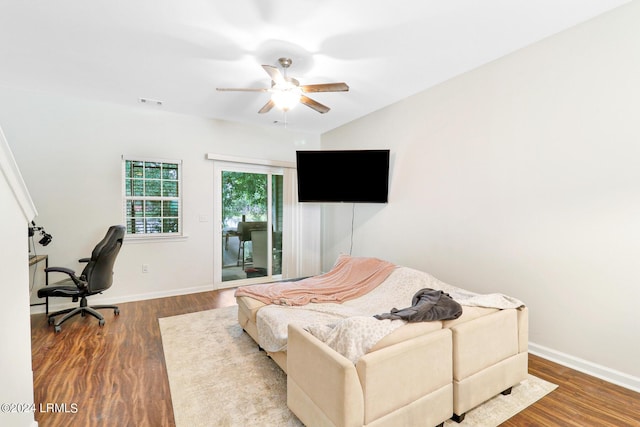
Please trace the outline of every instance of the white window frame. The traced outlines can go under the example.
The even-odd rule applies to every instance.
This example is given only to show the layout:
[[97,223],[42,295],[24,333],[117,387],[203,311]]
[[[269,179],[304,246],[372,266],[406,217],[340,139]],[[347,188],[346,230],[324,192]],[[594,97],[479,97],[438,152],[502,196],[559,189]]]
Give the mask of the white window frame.
[[[123,222],[128,228],[127,215],[127,202],[131,200],[152,201],[163,201],[178,200],[178,232],[166,233],[130,233],[127,231],[126,236],[126,240],[131,241],[149,241],[179,239],[186,237],[184,233],[183,224],[183,160],[146,157],[138,157],[122,155],[122,173],[121,177],[122,187],[122,214]],[[130,178],[126,174],[126,165],[127,161],[172,164],[177,165],[178,171],[178,197],[156,196],[128,196],[126,192],[126,180]]]

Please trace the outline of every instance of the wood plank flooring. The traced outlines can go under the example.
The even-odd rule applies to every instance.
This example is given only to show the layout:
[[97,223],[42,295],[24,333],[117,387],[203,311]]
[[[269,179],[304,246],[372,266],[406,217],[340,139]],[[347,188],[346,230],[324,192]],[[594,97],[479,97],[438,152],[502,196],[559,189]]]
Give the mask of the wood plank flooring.
[[[62,331],[56,335],[48,324],[44,314],[32,315],[32,347],[35,403],[43,409],[35,414],[40,427],[69,426],[95,426],[170,427],[175,425],[159,327],[157,318],[234,305],[233,290],[225,290],[120,304],[120,316],[114,316],[110,310],[104,310],[106,325],[99,327],[96,319],[89,317],[72,319],[62,325]],[[640,394],[597,379],[530,354],[529,359],[529,373],[560,385],[558,389],[503,424],[510,427],[533,426],[640,426]]]

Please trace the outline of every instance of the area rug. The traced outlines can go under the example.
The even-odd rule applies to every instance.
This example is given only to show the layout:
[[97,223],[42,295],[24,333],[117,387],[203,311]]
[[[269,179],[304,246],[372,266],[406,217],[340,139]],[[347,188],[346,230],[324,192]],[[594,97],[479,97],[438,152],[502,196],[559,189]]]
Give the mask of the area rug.
[[[243,331],[237,322],[237,306],[222,308],[159,319],[176,427],[219,426],[300,426],[304,425],[286,407],[286,376],[278,366],[259,349],[252,339]],[[495,427],[552,391],[557,386],[530,375],[507,396],[500,395],[468,413],[461,424],[449,420],[444,425],[454,427]]]

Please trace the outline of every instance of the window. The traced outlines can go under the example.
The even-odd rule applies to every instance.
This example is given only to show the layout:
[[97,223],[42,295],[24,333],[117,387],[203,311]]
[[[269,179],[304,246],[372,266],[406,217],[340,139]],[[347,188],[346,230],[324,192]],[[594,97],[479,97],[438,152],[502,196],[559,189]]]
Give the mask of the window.
[[182,234],[181,217],[182,207],[181,176],[181,161],[123,158],[124,221],[129,235],[154,236],[173,236]]

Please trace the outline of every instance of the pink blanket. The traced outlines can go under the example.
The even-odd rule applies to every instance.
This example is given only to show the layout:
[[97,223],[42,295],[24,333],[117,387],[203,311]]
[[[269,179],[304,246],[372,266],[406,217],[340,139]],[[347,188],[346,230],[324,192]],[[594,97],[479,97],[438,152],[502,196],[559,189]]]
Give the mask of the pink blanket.
[[291,305],[304,305],[311,302],[318,303],[334,302],[341,303],[361,296],[369,292],[383,282],[395,268],[395,264],[374,258],[364,258],[341,255],[336,262],[333,268],[327,273],[294,282],[284,282],[253,285],[241,287],[236,290],[235,296],[247,296],[258,300],[266,304]]

